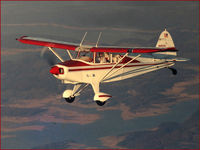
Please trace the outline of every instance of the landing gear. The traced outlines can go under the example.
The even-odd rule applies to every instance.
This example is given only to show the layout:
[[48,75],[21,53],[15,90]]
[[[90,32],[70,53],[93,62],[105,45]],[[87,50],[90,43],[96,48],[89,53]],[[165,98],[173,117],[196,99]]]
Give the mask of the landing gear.
[[102,102],[100,101],[96,101],[97,105],[102,106],[106,103],[106,101]]
[[75,96],[73,97],[65,98],[66,102],[71,103],[75,100]]
[[177,74],[177,70],[175,68],[169,67],[170,68],[167,68],[171,70],[173,75],[176,75]]
[[79,83],[81,84],[75,84],[75,85],[73,89],[74,90],[68,89],[63,92],[63,96],[62,97],[67,101],[65,102],[72,103],[75,99],[75,97],[80,95],[80,92],[86,88],[89,84],[85,84]]
[[105,104],[108,99],[112,97],[112,96],[106,93],[100,92],[96,93],[95,93],[94,97],[94,101],[98,104],[96,105],[103,106]]

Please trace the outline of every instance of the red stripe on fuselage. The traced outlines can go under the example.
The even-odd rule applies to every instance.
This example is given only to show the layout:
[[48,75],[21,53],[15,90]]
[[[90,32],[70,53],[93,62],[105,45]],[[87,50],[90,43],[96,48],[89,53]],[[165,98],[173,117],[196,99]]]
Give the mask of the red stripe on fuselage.
[[[72,67],[87,66],[100,66],[109,65],[113,65],[116,63],[101,64],[91,64],[93,63],[90,64],[86,63],[76,60],[70,60],[63,62],[59,63],[59,65],[63,65],[68,67]],[[125,57],[122,61],[122,62],[118,64],[124,64],[130,61],[132,58],[128,57]],[[129,63],[139,63],[139,61],[138,60],[134,60]]]
[[99,95],[99,97],[113,97],[110,95]]
[[[105,67],[93,68],[83,68],[73,69],[69,69],[69,73],[71,70],[71,72],[76,71],[80,71],[93,70],[98,70],[107,69],[111,69],[112,67],[113,66],[109,67]],[[134,65],[136,64],[132,65],[126,66],[123,68],[134,67],[140,66],[144,66],[157,65],[162,64],[164,63],[159,63],[157,64],[142,64]],[[114,68],[119,68],[122,66],[117,66]]]

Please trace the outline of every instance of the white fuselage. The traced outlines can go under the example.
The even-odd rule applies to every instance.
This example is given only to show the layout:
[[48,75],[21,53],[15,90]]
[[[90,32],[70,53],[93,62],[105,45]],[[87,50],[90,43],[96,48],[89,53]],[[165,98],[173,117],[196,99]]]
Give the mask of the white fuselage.
[[125,64],[123,63],[119,63],[112,71],[107,77],[102,80],[103,76],[111,69],[114,64],[115,63],[91,63],[78,59],[70,60],[63,63],[57,64],[56,66],[64,69],[64,74],[60,74],[56,75],[54,74],[55,77],[63,81],[63,83],[70,83],[74,84],[79,83],[83,83],[104,82],[110,82],[122,80],[136,76],[143,74],[163,68],[169,67],[175,64],[173,63],[175,62],[168,62],[164,60],[148,58],[140,58],[140,61],[131,63],[121,68],[120,67]]

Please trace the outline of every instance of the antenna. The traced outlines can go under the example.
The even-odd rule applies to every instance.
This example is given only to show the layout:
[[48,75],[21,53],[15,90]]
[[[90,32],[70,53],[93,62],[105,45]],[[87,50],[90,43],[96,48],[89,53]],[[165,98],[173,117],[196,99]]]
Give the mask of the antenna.
[[97,47],[101,36],[102,32],[100,32],[99,35],[98,39],[96,43],[96,47]]
[[85,33],[80,44],[80,48],[81,47],[84,40],[87,34],[87,32],[85,32]]

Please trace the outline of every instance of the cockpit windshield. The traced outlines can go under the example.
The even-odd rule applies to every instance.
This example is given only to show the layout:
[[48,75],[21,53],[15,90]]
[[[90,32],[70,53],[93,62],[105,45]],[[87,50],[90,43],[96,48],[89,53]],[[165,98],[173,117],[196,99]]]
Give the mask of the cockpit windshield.
[[119,61],[121,57],[119,54],[115,54],[104,52],[93,52],[95,53],[87,52],[77,52],[76,59],[80,59],[88,62],[95,63],[102,63],[100,64],[107,63],[115,63]]

